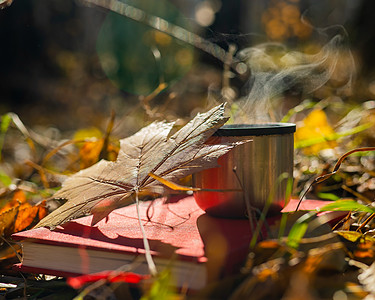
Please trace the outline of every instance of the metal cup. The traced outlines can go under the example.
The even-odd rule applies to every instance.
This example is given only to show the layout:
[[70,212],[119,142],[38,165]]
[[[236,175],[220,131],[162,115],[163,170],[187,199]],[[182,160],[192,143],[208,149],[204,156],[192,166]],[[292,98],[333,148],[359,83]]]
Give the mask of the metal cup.
[[268,213],[279,212],[284,205],[286,196],[287,180],[280,180],[280,176],[287,174],[291,179],[293,175],[294,133],[297,125],[289,123],[269,123],[267,124],[242,124],[226,125],[220,128],[206,143],[228,142],[252,140],[233,149],[218,160],[220,167],[205,170],[193,175],[194,187],[218,191],[203,191],[193,192],[197,204],[209,214],[213,216],[232,218],[246,218],[248,207],[262,210],[271,196],[272,198]]

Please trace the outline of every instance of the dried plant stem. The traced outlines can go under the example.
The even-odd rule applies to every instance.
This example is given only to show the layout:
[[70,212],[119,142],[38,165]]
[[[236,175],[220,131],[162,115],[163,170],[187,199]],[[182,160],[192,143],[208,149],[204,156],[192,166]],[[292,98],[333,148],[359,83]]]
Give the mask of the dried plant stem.
[[22,258],[17,251],[9,241],[2,236],[0,234],[0,239],[8,245],[14,252],[17,258],[20,262],[20,263],[22,262]]
[[354,190],[349,187],[348,186],[344,184],[345,185],[341,185],[341,188],[346,191],[352,194],[359,199],[365,202],[366,203],[371,204],[373,201]]
[[148,265],[149,270],[152,276],[156,276],[157,274],[157,270],[154,262],[152,257],[150,248],[144,227],[142,223],[141,216],[140,217],[139,202],[138,194],[139,192],[137,188],[135,191],[136,202],[136,206],[138,219],[139,224],[142,234],[145,251],[145,255],[146,261]]
[[375,214],[371,214],[357,229],[356,231],[360,231],[367,225],[375,218]]

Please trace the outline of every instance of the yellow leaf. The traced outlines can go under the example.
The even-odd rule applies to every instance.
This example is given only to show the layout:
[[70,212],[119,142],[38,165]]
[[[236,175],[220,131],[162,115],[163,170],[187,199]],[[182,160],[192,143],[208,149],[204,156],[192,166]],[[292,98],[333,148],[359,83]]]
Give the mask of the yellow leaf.
[[150,172],[148,175],[173,190],[180,191],[197,191],[202,190],[199,188],[187,187],[174,183],[163,178],[155,174]]
[[[97,128],[95,127],[91,127],[93,128],[88,128],[79,130],[75,132],[73,139],[76,140],[83,140],[93,138],[93,142],[95,138],[95,140],[101,139],[103,137],[103,133]],[[82,146],[84,144],[78,144],[78,146]]]
[[337,146],[337,142],[329,140],[336,134],[329,123],[326,115],[323,110],[319,109],[314,109],[298,126],[295,135],[295,142],[299,143],[307,141],[312,141],[316,138],[316,143],[308,143],[311,145],[303,149],[305,154],[309,155],[313,155],[317,154],[322,150],[328,148],[333,148]]

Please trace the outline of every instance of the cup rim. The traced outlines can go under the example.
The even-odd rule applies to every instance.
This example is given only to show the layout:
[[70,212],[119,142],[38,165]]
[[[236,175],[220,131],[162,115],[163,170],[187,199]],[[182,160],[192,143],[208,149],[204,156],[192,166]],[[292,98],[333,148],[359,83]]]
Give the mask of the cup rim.
[[215,132],[213,136],[252,136],[273,135],[278,135],[294,133],[296,130],[296,124],[292,123],[266,123],[262,124],[234,124],[224,125]]

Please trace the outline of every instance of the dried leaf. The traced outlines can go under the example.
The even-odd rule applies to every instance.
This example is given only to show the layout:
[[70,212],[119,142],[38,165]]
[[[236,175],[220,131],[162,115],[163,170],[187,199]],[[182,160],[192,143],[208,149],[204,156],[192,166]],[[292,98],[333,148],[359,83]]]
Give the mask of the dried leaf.
[[18,190],[14,192],[12,199],[8,202],[0,209],[0,213],[5,212],[12,208],[17,207],[26,202],[26,197],[25,193],[21,190]]
[[45,200],[38,205],[32,206],[31,204],[27,203],[23,204],[20,208],[18,212],[14,227],[14,232],[18,232],[27,229],[31,228],[43,218],[45,217],[47,213],[46,202]]
[[27,202],[24,193],[21,191],[17,191],[14,196],[12,201],[9,202],[0,212],[0,235],[7,237],[16,232],[31,228],[47,215],[46,201],[42,201],[40,204],[34,206]]
[[91,128],[79,130],[74,134],[74,141],[85,141],[83,142],[76,142],[79,149],[80,169],[87,168],[98,162],[101,158],[113,161],[117,158],[118,150],[110,141],[110,135],[113,127],[114,121],[114,113],[111,117],[107,129],[104,135],[99,129],[95,128]]
[[367,263],[372,263],[375,257],[375,239],[373,236],[365,235],[359,232],[349,231],[335,231],[341,238],[342,241],[345,245],[347,249],[351,254],[351,255],[355,260]]
[[79,151],[80,163],[80,168],[86,168],[98,162],[100,153],[102,150],[104,141],[105,140],[101,139],[97,141],[91,141],[85,142],[83,146],[81,147]]
[[95,224],[105,217],[114,209],[132,202],[131,196],[139,192],[144,192],[161,195],[167,191],[167,187],[150,176],[151,173],[172,182],[198,171],[217,166],[217,158],[227,152],[240,143],[227,143],[211,145],[204,143],[213,133],[228,120],[224,115],[224,105],[220,105],[203,114],[198,114],[195,118],[173,135],[169,136],[174,123],[158,122],[152,123],[135,134],[120,141],[120,150],[117,160],[113,162],[102,160],[92,166],[77,173],[65,181],[61,189],[53,197],[67,199],[67,202],[41,221],[36,227],[44,226],[52,228],[85,214],[90,213],[94,215],[92,224]]
[[14,227],[15,219],[16,219],[19,208],[19,206],[15,206],[15,207],[10,208],[7,210],[0,213],[0,235],[5,236],[10,236],[14,231]]
[[11,5],[13,1],[14,0],[0,0],[0,9],[6,8],[7,7]]

